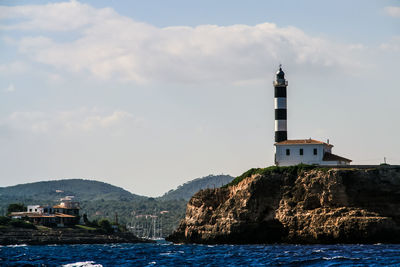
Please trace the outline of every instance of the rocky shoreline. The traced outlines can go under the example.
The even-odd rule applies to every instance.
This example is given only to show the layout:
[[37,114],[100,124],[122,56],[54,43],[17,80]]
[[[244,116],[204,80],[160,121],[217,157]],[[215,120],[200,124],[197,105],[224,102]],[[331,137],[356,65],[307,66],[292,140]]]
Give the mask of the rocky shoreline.
[[7,228],[0,228],[0,245],[20,245],[24,244],[29,245],[70,244],[98,244],[121,243],[151,243],[155,241],[139,238],[128,232],[108,234],[100,233],[93,231],[88,231],[80,229],[64,228],[48,228],[44,230],[42,229],[30,229],[9,227]]
[[313,168],[306,170],[291,168],[271,168],[252,170],[237,184],[222,188],[203,190],[194,195],[187,205],[186,215],[175,232],[165,239],[176,243],[232,244],[273,243],[297,243],[302,244],[325,243],[400,243],[400,167],[380,167],[369,169],[357,169]]

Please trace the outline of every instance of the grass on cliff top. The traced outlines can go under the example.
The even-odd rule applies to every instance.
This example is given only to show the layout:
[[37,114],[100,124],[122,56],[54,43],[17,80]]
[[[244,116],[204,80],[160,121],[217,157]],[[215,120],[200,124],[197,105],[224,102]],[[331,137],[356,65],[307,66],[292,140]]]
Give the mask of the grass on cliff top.
[[272,166],[265,168],[253,168],[247,171],[241,175],[237,177],[228,184],[223,187],[227,187],[235,185],[236,185],[242,181],[242,180],[255,174],[265,175],[276,174],[289,173],[287,174],[297,175],[304,171],[306,171],[314,169],[322,169],[315,165],[298,164],[300,165],[288,166],[284,167],[276,166]]
[[35,227],[39,230],[44,231],[49,231],[52,229],[50,227],[39,225],[38,225]]
[[96,228],[83,225],[75,225],[75,227],[86,230],[92,231],[99,230]]

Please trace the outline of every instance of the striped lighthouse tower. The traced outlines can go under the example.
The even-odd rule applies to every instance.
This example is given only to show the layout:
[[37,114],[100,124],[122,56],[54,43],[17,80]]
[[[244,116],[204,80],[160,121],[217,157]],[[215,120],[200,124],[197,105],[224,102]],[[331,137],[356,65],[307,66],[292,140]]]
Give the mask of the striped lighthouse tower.
[[288,83],[285,79],[284,74],[280,65],[278,70],[276,74],[276,78],[273,83],[275,91],[274,93],[275,119],[275,142],[279,142],[287,140],[287,87]]

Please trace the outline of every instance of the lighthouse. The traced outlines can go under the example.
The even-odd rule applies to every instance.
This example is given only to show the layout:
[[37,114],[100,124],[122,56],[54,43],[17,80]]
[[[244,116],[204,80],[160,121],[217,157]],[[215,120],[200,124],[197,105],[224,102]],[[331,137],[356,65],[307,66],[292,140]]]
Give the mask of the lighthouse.
[[287,89],[288,83],[285,79],[285,74],[282,69],[281,64],[273,82],[274,88],[275,127],[275,164],[278,166],[290,166],[300,164],[311,164],[327,166],[349,165],[352,160],[333,154],[332,150],[333,145],[328,142],[330,141],[324,142],[312,139],[304,139],[288,140],[287,135]]
[[287,87],[288,83],[285,79],[285,74],[282,69],[281,64],[276,74],[276,78],[273,83],[275,91],[274,94],[275,118],[275,142],[281,142],[287,140]]

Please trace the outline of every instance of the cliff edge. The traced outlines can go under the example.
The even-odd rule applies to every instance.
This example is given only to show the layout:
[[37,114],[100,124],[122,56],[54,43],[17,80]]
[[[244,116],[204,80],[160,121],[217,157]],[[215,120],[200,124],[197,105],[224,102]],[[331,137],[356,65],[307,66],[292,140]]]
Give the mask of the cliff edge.
[[176,243],[198,243],[211,244],[220,243],[235,244],[268,243],[369,243],[385,242],[400,243],[400,167],[385,166],[368,169],[355,169],[321,168],[300,165],[289,167],[271,167],[263,169],[252,169],[237,178],[228,186],[221,188],[201,190],[191,198],[187,205],[186,215],[175,232],[166,239]]

